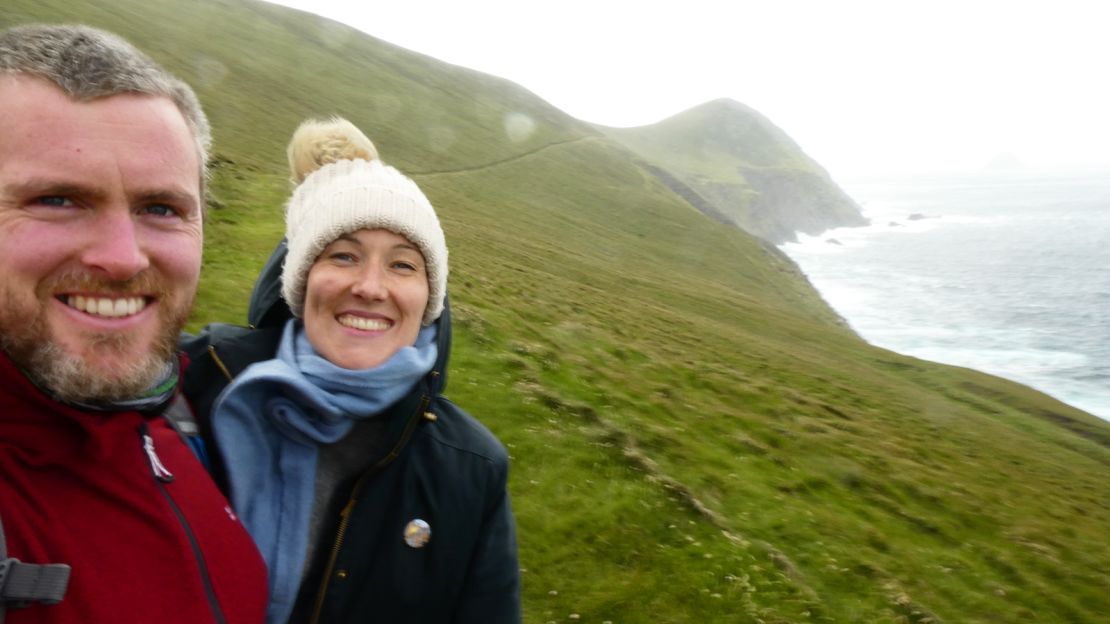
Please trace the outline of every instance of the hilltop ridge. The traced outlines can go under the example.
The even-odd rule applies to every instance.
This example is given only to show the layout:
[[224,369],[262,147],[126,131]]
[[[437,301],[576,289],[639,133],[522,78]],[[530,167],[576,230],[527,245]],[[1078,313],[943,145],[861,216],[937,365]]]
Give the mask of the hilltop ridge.
[[711,218],[740,227],[775,244],[796,240],[796,232],[814,235],[835,227],[866,225],[867,221],[861,214],[858,205],[831,179],[826,170],[804,152],[794,140],[759,112],[734,100],[722,98],[699,105],[651,125],[632,128],[595,127],[637,154],[665,184]]

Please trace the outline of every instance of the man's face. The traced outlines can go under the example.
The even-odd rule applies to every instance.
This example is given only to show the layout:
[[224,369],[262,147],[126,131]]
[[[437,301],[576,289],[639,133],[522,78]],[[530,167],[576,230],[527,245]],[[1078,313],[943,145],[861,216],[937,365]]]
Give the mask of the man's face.
[[186,122],[169,98],[124,94],[78,103],[47,81],[19,75],[0,75],[0,240],[0,348],[39,385],[65,400],[107,400],[133,397],[159,378],[173,354],[176,337],[189,314],[199,277],[202,249],[200,162]]

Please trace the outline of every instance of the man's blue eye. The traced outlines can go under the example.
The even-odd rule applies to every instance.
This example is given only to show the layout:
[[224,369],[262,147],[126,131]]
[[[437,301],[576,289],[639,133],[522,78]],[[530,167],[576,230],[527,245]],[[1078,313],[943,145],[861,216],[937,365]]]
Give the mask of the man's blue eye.
[[148,214],[152,214],[158,216],[173,216],[177,214],[177,211],[172,207],[162,204],[153,204],[146,207],[145,209]]
[[64,207],[72,205],[72,201],[63,196],[44,196],[36,199],[36,203],[49,206],[60,207]]

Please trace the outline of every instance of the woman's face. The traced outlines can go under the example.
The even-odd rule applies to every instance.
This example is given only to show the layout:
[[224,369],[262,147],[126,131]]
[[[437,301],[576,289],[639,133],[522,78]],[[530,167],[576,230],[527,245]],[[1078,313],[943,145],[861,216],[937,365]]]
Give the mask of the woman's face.
[[402,347],[414,344],[420,329],[429,294],[425,261],[419,249],[404,237],[391,231],[362,229],[339,237],[324,249],[310,269],[307,279],[304,321],[307,337],[318,353],[334,364],[347,369],[365,369],[381,365]]

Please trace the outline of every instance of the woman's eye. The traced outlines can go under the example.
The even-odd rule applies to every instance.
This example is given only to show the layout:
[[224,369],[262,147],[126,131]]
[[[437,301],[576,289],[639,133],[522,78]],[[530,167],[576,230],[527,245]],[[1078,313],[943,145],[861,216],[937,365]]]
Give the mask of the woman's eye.
[[333,260],[340,262],[354,262],[355,260],[354,255],[346,252],[334,252],[328,256]]
[[415,264],[410,262],[404,261],[396,261],[392,264],[393,268],[406,271],[415,271],[417,268]]

